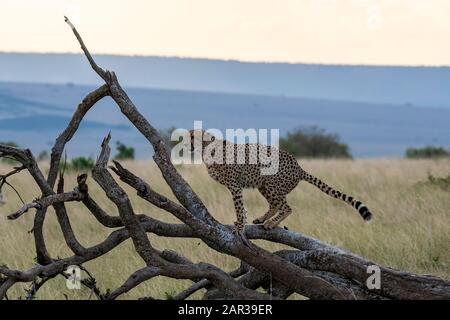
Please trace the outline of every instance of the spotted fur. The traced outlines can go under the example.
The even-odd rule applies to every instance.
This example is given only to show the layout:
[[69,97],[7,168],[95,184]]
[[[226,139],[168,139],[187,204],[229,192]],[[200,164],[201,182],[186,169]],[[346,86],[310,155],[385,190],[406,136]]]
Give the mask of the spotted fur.
[[[231,192],[237,216],[236,227],[238,231],[242,231],[247,221],[247,212],[244,206],[242,193],[244,188],[257,188],[269,203],[269,210],[262,216],[254,220],[254,224],[263,224],[265,229],[270,230],[277,226],[293,212],[287,201],[286,196],[303,180],[312,184],[330,196],[343,201],[354,207],[365,221],[371,220],[372,214],[362,202],[331,187],[319,179],[303,170],[294,156],[282,150],[269,146],[257,144],[235,144],[227,141],[217,140],[213,137],[203,138],[207,133],[203,132],[195,134],[195,130],[190,130],[191,149],[194,150],[194,139],[200,137],[203,157],[209,175],[215,180],[228,188]],[[261,169],[270,166],[260,161],[258,156],[262,149],[269,155],[273,152],[279,152],[277,173],[268,175],[261,174]],[[215,143],[216,150],[222,150],[222,155],[218,157],[223,162],[205,161],[207,147],[212,143]],[[228,155],[231,160],[231,151],[234,156],[232,165],[225,160]],[[239,150],[246,150],[240,153]]]

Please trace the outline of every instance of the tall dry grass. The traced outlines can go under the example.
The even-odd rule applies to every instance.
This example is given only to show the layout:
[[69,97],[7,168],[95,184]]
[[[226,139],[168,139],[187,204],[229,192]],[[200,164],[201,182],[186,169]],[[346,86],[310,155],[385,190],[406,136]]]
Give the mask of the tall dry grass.
[[[431,185],[416,185],[421,181],[426,181],[428,172],[436,176],[446,176],[450,171],[450,160],[376,160],[301,160],[302,167],[338,189],[364,201],[374,214],[374,220],[369,224],[364,223],[356,211],[346,204],[331,198],[304,181],[287,197],[294,212],[283,224],[291,229],[354,252],[383,265],[418,273],[431,274],[450,279],[450,192]],[[35,255],[32,235],[28,233],[32,226],[34,212],[30,212],[16,221],[8,221],[5,216],[21,206],[13,192],[6,188],[7,204],[0,207],[0,262],[12,268],[25,269],[32,266]],[[134,271],[143,266],[143,262],[133,249],[131,242],[127,241],[115,250],[97,260],[87,263],[86,267],[94,274],[102,290],[117,288]],[[231,196],[225,188],[212,180],[202,166],[180,166],[179,170],[204,201],[212,214],[222,223],[232,223],[235,218]],[[188,239],[169,239],[149,235],[156,248],[176,250],[196,262],[203,261],[210,262],[229,270],[239,265],[236,259],[217,253],[198,240]],[[77,237],[83,245],[90,246],[102,241],[110,231],[99,225],[81,204],[67,204],[70,218]],[[160,277],[147,282],[122,297],[128,299],[146,296],[165,298],[189,286],[190,281],[176,281]],[[64,257],[70,254],[52,210],[49,210],[45,226],[45,235],[49,251],[53,257]],[[89,290],[72,291],[65,288],[65,279],[59,277],[46,284],[37,295],[37,299],[63,299],[65,294],[72,299],[85,299],[89,297]],[[128,168],[142,176],[159,192],[172,196],[154,163],[140,161],[125,163]],[[170,214],[155,208],[138,198],[127,186],[136,212],[143,213],[167,222],[177,222]],[[249,221],[267,211],[267,203],[257,191],[248,189],[245,193],[245,200],[249,213]],[[24,172],[11,180],[27,202],[40,195],[29,174]],[[89,184],[91,195],[113,215],[117,211],[91,179]],[[27,285],[16,285],[10,293],[11,298],[23,295]],[[75,186],[76,174],[71,172],[66,178],[66,191]],[[272,251],[283,247],[259,240],[259,244]],[[2,165],[0,172],[5,172],[8,168]]]

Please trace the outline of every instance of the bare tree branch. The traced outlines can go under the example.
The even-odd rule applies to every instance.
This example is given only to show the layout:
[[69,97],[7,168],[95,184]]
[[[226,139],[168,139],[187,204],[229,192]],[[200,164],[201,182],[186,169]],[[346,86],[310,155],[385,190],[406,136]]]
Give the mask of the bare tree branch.
[[106,81],[106,72],[97,65],[93,59],[90,53],[84,44],[83,40],[74,26],[66,16],[65,17],[65,22],[70,26],[80,45],[91,66],[97,74],[101,77]]
[[[184,300],[199,290],[200,290],[209,286],[212,285],[210,281],[206,279],[202,279],[183,291],[178,294],[174,297],[174,300]],[[240,267],[237,269],[229,273],[230,277],[236,278],[240,276],[249,271],[248,269],[249,269],[248,265],[242,263]]]
[[[18,167],[14,167],[12,171],[0,176],[0,196],[2,195],[2,190],[4,186],[4,185],[8,185],[16,194],[19,198],[22,203],[24,204],[24,201],[21,196],[17,189],[11,184],[7,181],[8,178],[26,169],[26,167],[22,165],[23,166]],[[0,198],[0,204],[2,204],[2,199]],[[2,157],[1,153],[0,156],[1,157]]]
[[[20,209],[16,212],[12,214],[8,215],[8,219],[13,220],[17,219],[25,213],[32,208],[42,210],[46,210],[50,206],[52,206],[58,203],[62,203],[74,201],[81,201],[85,198],[87,194],[86,180],[84,177],[83,180],[80,180],[78,186],[71,192],[67,193],[63,193],[53,194],[43,198],[35,200],[34,203],[26,204]],[[62,179],[59,181],[63,181]]]
[[[52,150],[50,165],[47,181],[50,187],[53,188],[55,183],[60,162],[61,157],[66,143],[70,141],[77,130],[82,120],[86,114],[92,107],[97,102],[109,94],[109,88],[105,85],[88,94],[78,106],[72,117],[72,118],[67,127],[63,132],[56,140]],[[36,213],[34,221],[33,231],[38,262],[44,264],[48,263],[52,260],[47,251],[43,233],[43,227],[45,219],[46,211],[47,210],[43,209]]]
[[112,292],[107,296],[107,299],[114,300],[119,296],[131,290],[143,282],[155,277],[161,274],[161,270],[159,268],[151,267],[145,267],[135,272],[128,278],[124,284]]

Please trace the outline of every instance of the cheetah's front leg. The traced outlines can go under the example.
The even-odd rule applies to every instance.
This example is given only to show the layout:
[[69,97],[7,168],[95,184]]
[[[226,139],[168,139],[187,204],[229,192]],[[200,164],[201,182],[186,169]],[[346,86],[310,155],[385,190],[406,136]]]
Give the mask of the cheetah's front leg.
[[242,189],[236,188],[230,188],[232,195],[236,213],[237,215],[237,219],[234,223],[235,227],[235,232],[240,238],[244,245],[245,245],[253,251],[255,250],[251,242],[247,239],[245,235],[244,230],[246,224],[247,212],[244,206],[243,199]]
[[242,233],[246,224],[247,214],[247,212],[244,206],[243,199],[242,189],[236,188],[231,188],[230,190],[232,194],[234,204],[237,217],[237,219],[234,223],[236,228],[237,233]]
[[242,243],[255,252],[253,245],[245,236],[244,229],[247,222],[247,211],[244,206],[244,200],[242,194],[242,189],[236,188],[230,188],[231,193],[233,196],[234,207],[236,211],[237,219],[234,223],[236,230],[236,234],[242,241]]

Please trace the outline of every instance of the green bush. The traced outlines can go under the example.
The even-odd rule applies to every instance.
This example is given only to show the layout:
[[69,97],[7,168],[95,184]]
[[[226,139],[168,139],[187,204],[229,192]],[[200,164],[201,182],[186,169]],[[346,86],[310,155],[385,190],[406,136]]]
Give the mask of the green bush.
[[431,186],[438,187],[446,191],[450,191],[450,174],[449,174],[445,177],[437,177],[433,175],[430,173],[428,173],[428,177],[425,181],[421,181],[415,184],[416,187],[427,187]]
[[[95,163],[93,159],[89,157],[90,158],[82,157],[77,157],[72,159],[72,160],[67,162],[66,166],[66,170],[77,171],[90,171],[94,167]],[[64,165],[63,163],[60,165]]]
[[317,158],[351,158],[351,156],[348,145],[341,142],[339,136],[336,134],[327,133],[324,129],[315,126],[297,129],[288,133],[286,137],[280,138],[280,148],[298,157]]
[[439,187],[445,190],[450,190],[450,174],[446,177],[436,177],[429,173],[428,176],[428,183]]
[[435,158],[446,157],[450,156],[450,151],[447,150],[442,147],[427,146],[423,148],[408,148],[405,153],[405,157],[408,158],[414,159],[427,158]]
[[117,140],[116,149],[118,153],[115,158],[116,159],[118,160],[133,159],[135,158],[135,149],[132,147],[128,147],[124,144]]

